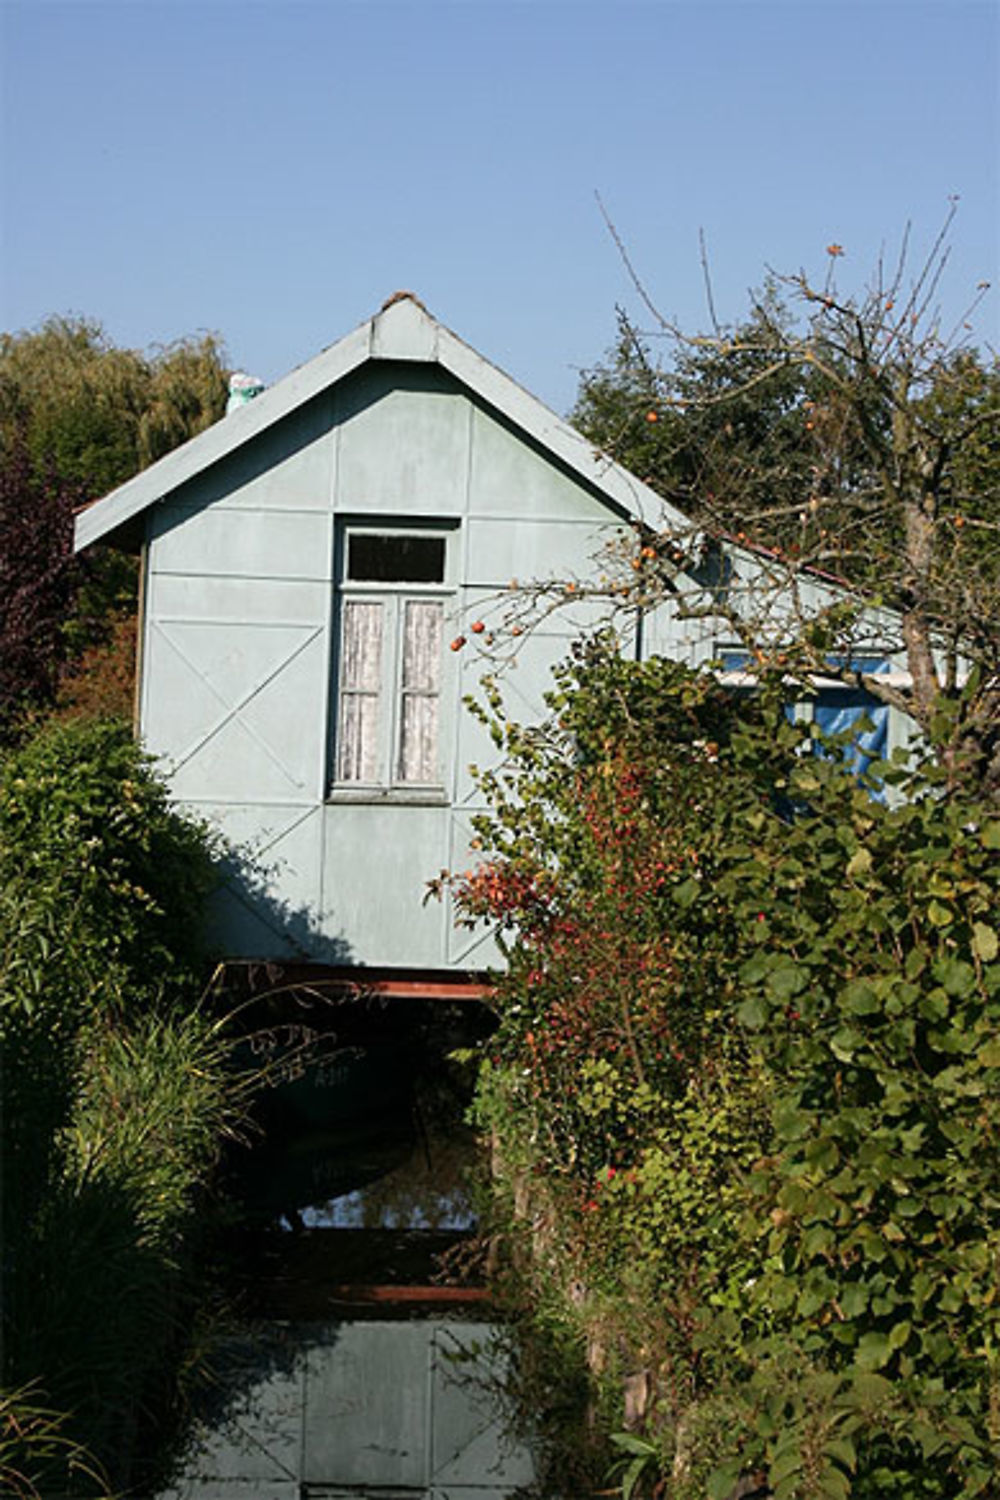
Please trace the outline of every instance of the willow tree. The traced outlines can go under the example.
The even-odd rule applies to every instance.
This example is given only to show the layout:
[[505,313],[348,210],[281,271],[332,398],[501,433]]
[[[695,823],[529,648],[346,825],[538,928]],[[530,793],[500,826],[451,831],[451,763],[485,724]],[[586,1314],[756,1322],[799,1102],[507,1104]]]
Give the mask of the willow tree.
[[147,353],[115,346],[97,321],[75,317],[51,317],[35,330],[0,337],[0,441],[5,451],[16,436],[23,435],[36,465],[53,465],[62,476],[87,486],[91,498],[98,498],[183,441],[204,429],[224,413],[227,394],[225,351],[215,335],[186,338]]

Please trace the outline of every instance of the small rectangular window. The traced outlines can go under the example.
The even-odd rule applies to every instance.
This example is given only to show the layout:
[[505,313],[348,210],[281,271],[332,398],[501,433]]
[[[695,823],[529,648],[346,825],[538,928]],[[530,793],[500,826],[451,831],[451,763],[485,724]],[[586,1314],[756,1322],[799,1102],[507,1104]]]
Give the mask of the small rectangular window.
[[348,535],[346,577],[351,581],[365,582],[438,584],[444,582],[445,558],[445,540],[444,536],[382,533],[358,531]]

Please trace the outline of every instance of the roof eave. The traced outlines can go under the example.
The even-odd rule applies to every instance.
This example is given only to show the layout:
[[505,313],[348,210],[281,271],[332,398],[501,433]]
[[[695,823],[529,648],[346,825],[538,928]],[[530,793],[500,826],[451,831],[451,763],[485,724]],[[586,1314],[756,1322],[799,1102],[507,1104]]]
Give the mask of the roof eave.
[[378,314],[252,400],[168,454],[81,513],[76,520],[75,547],[78,551],[100,540],[123,538],[143,512],[347,376],[368,360],[437,363],[474,394],[538,443],[611,503],[618,513],[661,528],[665,521],[685,526],[686,520],[629,471],[594,450],[588,440],[517,383],[430,316],[414,297],[392,301]]

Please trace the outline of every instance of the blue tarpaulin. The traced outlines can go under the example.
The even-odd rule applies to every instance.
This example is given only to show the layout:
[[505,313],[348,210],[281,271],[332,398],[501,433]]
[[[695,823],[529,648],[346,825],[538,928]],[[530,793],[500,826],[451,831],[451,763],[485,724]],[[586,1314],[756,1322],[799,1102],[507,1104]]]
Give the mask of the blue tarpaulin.
[[885,756],[887,749],[889,714],[888,707],[864,693],[830,691],[820,694],[814,703],[813,718],[816,725],[825,734],[833,736],[845,733],[863,722],[871,727],[861,728],[845,748],[845,756],[858,776],[862,775],[870,763]]
[[[862,776],[871,762],[884,757],[888,748],[889,708],[869,693],[845,683],[843,687],[829,685],[818,689],[808,700],[812,707],[812,720],[825,735],[836,736],[847,733],[857,725],[865,724],[849,742],[845,742],[844,757],[858,776]],[[845,667],[873,675],[889,671],[892,663],[877,657],[829,658],[829,665],[833,670]],[[725,671],[743,671],[749,666],[750,658],[746,652],[727,651],[720,656]],[[788,716],[795,717],[795,705],[789,705]]]

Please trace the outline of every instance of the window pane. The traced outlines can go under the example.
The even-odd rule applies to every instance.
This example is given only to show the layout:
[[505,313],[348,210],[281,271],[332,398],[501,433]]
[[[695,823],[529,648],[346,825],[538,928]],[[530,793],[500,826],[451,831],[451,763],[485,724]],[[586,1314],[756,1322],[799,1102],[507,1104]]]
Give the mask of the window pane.
[[442,536],[401,535],[355,532],[348,535],[347,578],[352,581],[400,583],[439,583],[444,581],[446,539]]
[[405,604],[403,689],[436,693],[439,687],[443,605],[438,601],[410,601]]
[[409,600],[405,602],[403,649],[402,696],[397,779],[402,782],[428,784],[438,780],[438,722],[443,606],[442,602]]
[[379,715],[382,663],[383,608],[380,603],[367,601],[346,601],[343,608],[342,623],[340,693],[337,744],[337,780],[375,782],[379,774],[378,755]]
[[375,695],[349,694],[342,697],[339,728],[337,778],[341,782],[375,782],[378,778],[378,699]]
[[408,695],[403,698],[398,781],[410,783],[429,784],[437,781],[438,701],[436,696]]
[[383,606],[376,602],[346,601],[343,610],[341,688],[378,692],[381,685],[382,628]]

